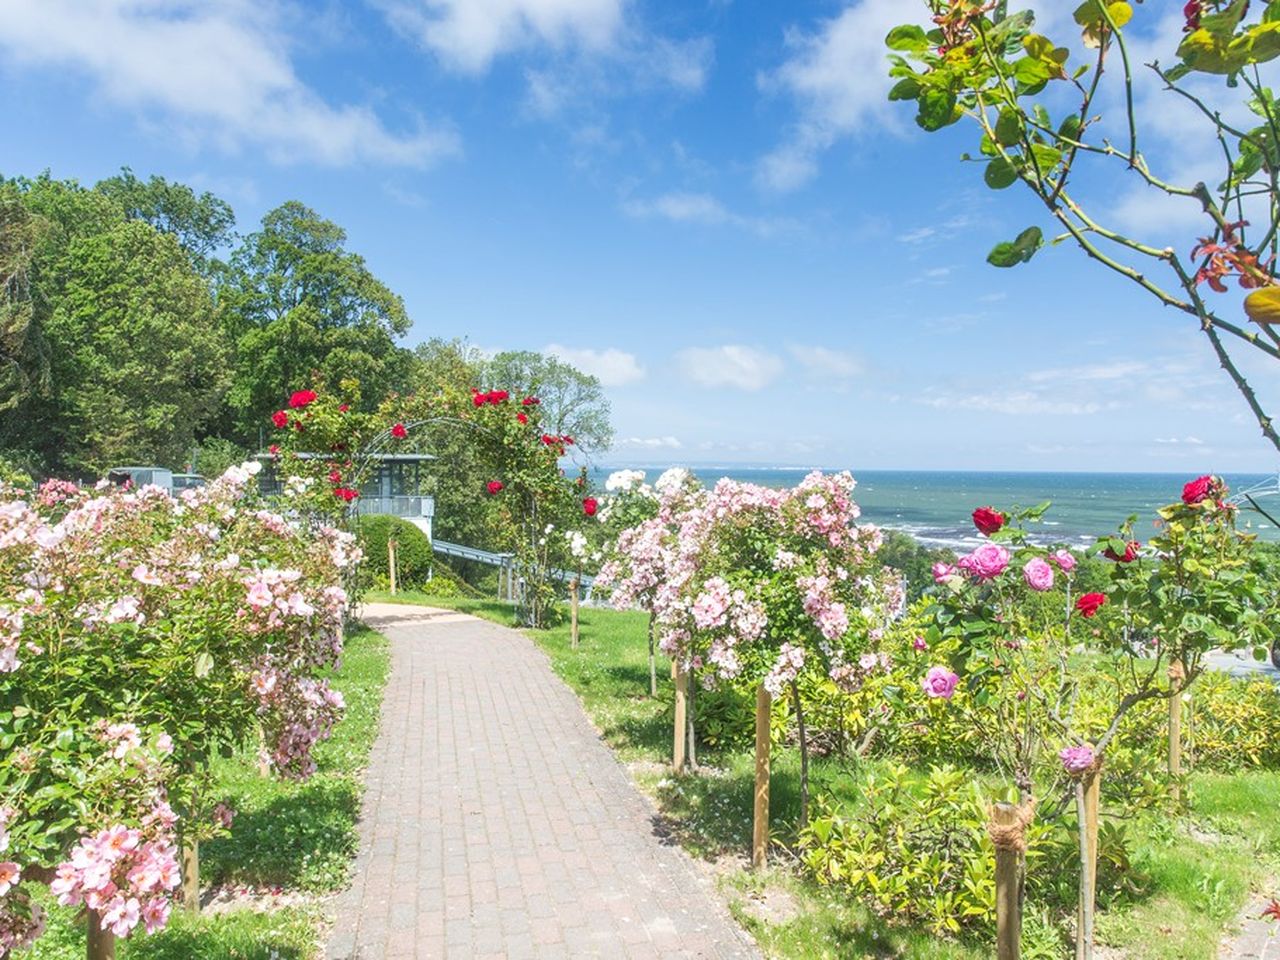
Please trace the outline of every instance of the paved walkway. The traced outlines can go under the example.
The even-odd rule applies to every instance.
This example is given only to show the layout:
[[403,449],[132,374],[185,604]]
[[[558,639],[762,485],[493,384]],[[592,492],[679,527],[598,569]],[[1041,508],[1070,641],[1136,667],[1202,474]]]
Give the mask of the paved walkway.
[[574,694],[554,675],[544,655],[521,633],[470,617],[421,607],[368,605],[364,619],[392,641],[392,669],[368,776],[353,887],[340,897],[327,956],[332,960],[377,960],[397,958],[696,958],[759,958],[690,859],[654,834],[654,811],[592,728]]

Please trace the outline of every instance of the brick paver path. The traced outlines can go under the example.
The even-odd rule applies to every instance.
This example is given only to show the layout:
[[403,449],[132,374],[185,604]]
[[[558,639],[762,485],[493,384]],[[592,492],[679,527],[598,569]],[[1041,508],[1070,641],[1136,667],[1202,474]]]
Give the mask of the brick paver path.
[[654,832],[654,811],[592,728],[574,694],[554,675],[544,655],[521,633],[469,617],[420,607],[368,605],[365,619],[391,641],[392,669],[368,776],[353,887],[340,897],[327,955],[332,960],[381,960],[385,958],[667,958],[758,958],[759,954],[682,850],[663,843]]

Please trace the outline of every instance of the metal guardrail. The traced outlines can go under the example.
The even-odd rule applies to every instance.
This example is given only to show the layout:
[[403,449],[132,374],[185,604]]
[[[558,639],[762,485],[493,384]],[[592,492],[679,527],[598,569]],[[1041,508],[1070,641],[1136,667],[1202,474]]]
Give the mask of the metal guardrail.
[[[436,539],[432,543],[433,550],[441,555],[482,563],[510,571],[514,569],[514,554],[498,553]],[[585,599],[589,599],[594,582],[594,576],[583,575],[578,579]],[[554,579],[568,582],[576,576],[575,572],[554,568],[550,572]]]

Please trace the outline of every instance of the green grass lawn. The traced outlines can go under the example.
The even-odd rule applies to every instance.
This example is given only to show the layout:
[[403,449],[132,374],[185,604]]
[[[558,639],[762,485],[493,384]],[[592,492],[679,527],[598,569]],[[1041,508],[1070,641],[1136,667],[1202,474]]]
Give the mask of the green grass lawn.
[[[659,660],[660,697],[649,699],[645,615],[584,607],[581,620],[581,647],[570,649],[568,626],[529,633],[549,657],[556,672],[578,693],[594,723],[666,817],[671,831],[692,854],[714,863],[735,914],[751,930],[769,956],[783,958],[899,957],[926,960],[976,960],[993,955],[989,941],[962,942],[890,922],[838,893],[802,878],[784,851],[774,857],[775,867],[759,876],[744,868],[749,837],[754,758],[746,748],[701,752],[702,772],[676,779],[667,770],[671,749],[671,690],[668,661]],[[1208,960],[1215,957],[1224,928],[1238,915],[1252,891],[1263,890],[1280,872],[1280,772],[1250,771],[1233,774],[1196,773],[1191,779],[1189,812],[1179,819],[1162,812],[1141,813],[1126,823],[1136,889],[1098,919],[1098,939],[1132,960]],[[771,790],[773,837],[785,848],[792,843],[799,807],[798,754],[791,748],[775,752]],[[1067,956],[1067,931],[1035,904],[1029,904],[1023,956],[1028,960]],[[813,790],[857,804],[859,777],[879,765],[868,760],[852,771],[844,761],[818,758],[812,764]],[[369,598],[449,607],[512,625],[512,606],[496,601],[433,597],[414,593]]]
[[[347,701],[347,712],[330,739],[316,749],[318,772],[304,784],[260,777],[254,750],[216,761],[212,770],[217,792],[238,812],[231,835],[201,846],[202,888],[229,885],[270,892],[325,894],[345,887],[357,840],[356,826],[365,763],[377,732],[379,710],[389,666],[387,640],[374,632],[360,627],[348,635],[343,663],[332,679]],[[240,909],[190,916],[176,909],[170,926],[154,936],[136,935],[118,944],[116,956],[130,960],[311,960],[320,955],[324,913],[312,897],[274,908],[266,897],[267,911]],[[51,907],[49,931],[28,954],[33,960],[78,960],[84,956],[84,929],[75,922],[75,911]]]

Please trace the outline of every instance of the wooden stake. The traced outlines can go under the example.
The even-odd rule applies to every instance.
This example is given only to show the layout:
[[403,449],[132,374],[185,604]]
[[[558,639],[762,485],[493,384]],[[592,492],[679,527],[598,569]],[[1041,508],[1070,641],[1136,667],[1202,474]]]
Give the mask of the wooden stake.
[[112,932],[102,929],[97,911],[89,910],[87,914],[87,949],[86,954],[87,960],[115,960],[115,936]]
[[769,834],[770,739],[771,695],[762,684],[758,689],[756,711],[756,741],[752,863],[754,868],[763,868],[766,863]]
[[388,564],[390,587],[390,593],[394,596],[397,592],[396,551],[397,544],[395,539],[389,539],[387,544],[388,548]]
[[573,649],[577,649],[579,645],[579,600],[580,584],[579,579],[575,577],[570,584],[571,616],[571,645]]
[[657,694],[656,667],[655,641],[654,630],[655,614],[650,610],[648,625],[648,644],[650,679],[650,698],[656,698]]
[[[995,879],[996,887],[997,960],[1020,960],[1021,906],[1019,877],[1021,854],[1015,847],[997,846]],[[1019,810],[1014,804],[999,802],[993,805],[991,816],[994,823],[1001,828],[1015,828],[1020,822]]]
[[672,668],[675,687],[675,712],[673,728],[673,771],[678,774],[683,773],[686,767],[687,725],[687,704],[688,674],[679,667],[678,663],[673,662]]
[[200,913],[199,856],[198,842],[192,841],[183,845],[182,854],[182,874],[183,908],[190,913]]
[[1081,960],[1091,960],[1093,953],[1094,920],[1096,901],[1096,891],[1100,774],[1096,770],[1085,776],[1077,786],[1077,807],[1083,860],[1081,867],[1080,897],[1077,914],[1076,959]]
[[1170,665],[1168,672],[1170,687],[1168,727],[1168,770],[1171,781],[1171,796],[1176,805],[1181,803],[1182,795],[1180,780],[1182,773],[1182,693],[1185,677],[1185,670],[1181,662],[1175,660]]

